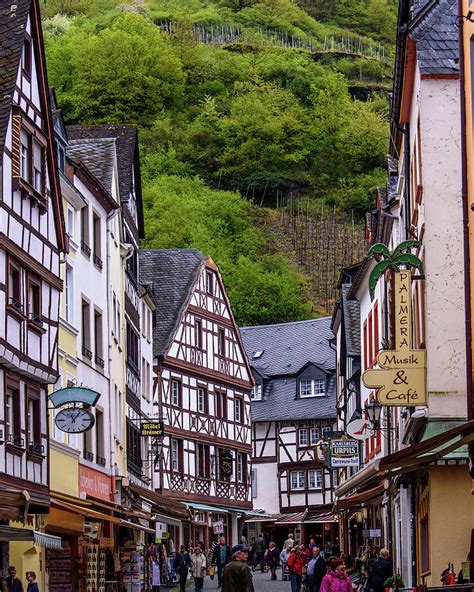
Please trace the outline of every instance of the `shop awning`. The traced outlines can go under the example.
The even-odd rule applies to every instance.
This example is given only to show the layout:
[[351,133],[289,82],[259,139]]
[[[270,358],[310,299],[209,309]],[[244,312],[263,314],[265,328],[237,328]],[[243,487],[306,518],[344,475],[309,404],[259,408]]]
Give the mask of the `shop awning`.
[[246,523],[255,523],[272,522],[276,520],[276,519],[282,515],[278,514],[279,515],[262,515],[254,516],[245,520]]
[[279,519],[275,520],[275,524],[298,524],[303,523],[304,519],[307,514],[307,510],[305,512],[282,514],[281,514]]
[[155,534],[155,530],[140,524],[121,519],[120,521],[119,519],[119,525],[125,527],[129,528],[146,532],[151,534]]
[[159,513],[163,515],[172,517],[181,521],[186,521],[190,520],[190,516],[185,504],[179,501],[168,498],[156,492],[137,485],[132,483],[128,486],[131,491],[153,504],[151,505],[156,507]]
[[155,522],[160,522],[173,526],[181,526],[182,522],[181,520],[164,515],[157,513],[153,515],[152,520],[157,521]]
[[362,503],[366,502],[379,496],[383,493],[384,489],[384,485],[379,485],[377,486],[362,492],[337,499],[335,503],[335,509],[340,510],[350,508],[358,505]]
[[191,502],[185,502],[186,505],[191,508],[198,510],[213,512],[220,513],[227,513],[230,511],[226,508],[202,504]]
[[36,545],[51,549],[62,549],[61,537],[51,535],[34,530],[32,530],[4,525],[0,525],[0,542],[27,542],[31,541],[34,545]]
[[340,485],[335,491],[336,497],[340,499],[346,494],[354,490],[362,495],[361,489],[368,488],[373,489],[380,485],[382,480],[414,470],[419,466],[427,465],[442,459],[455,450],[474,441],[474,419],[420,442],[406,447],[396,452],[374,461]]
[[116,524],[120,524],[120,519],[116,517],[100,512],[94,510],[89,506],[83,506],[66,502],[52,498],[51,503],[58,508],[67,510],[75,513],[80,514],[89,518],[93,518],[98,520],[107,521]]

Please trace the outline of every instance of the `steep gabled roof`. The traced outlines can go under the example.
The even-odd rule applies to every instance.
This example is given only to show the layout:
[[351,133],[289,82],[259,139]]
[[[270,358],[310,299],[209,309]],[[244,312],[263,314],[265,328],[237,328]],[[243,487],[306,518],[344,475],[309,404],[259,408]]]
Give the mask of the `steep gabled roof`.
[[155,298],[158,304],[156,312],[156,322],[154,332],[154,342],[153,346],[154,356],[164,356],[169,346],[180,321],[185,307],[191,295],[192,289],[206,258],[198,249],[161,249],[159,250],[144,250],[139,253],[140,258],[139,263],[140,283],[147,284],[151,286]]
[[112,185],[116,156],[116,147],[115,140],[110,138],[104,139],[83,139],[69,140],[67,150],[67,154],[73,161],[82,162],[93,174],[101,183],[104,188],[111,194],[112,192]]
[[17,78],[24,40],[27,20],[30,8],[30,0],[17,0],[13,2],[2,0],[0,4],[0,146],[3,146],[8,125],[14,90]]
[[428,3],[418,11],[411,24],[409,35],[416,42],[417,58],[421,74],[433,74],[442,75],[459,73],[459,30],[457,26],[457,0],[437,0]]
[[[264,378],[262,397],[262,401],[252,401],[252,421],[299,420],[321,418],[333,419],[336,415],[335,352],[330,346],[329,342],[333,336],[331,329],[331,317],[326,317],[306,321],[242,328],[241,332],[246,352],[253,370]],[[301,398],[297,397],[298,377],[301,372],[309,370],[310,366],[315,366],[314,371],[326,376],[325,396]]]
[[105,124],[101,125],[78,125],[68,126],[67,130],[70,139],[78,140],[81,139],[115,139],[117,152],[119,181],[120,198],[122,202],[127,202],[129,198],[132,185],[132,170],[135,174],[135,187],[137,204],[138,222],[138,229],[140,238],[144,238],[144,223],[140,172],[138,146],[138,137],[137,128],[132,125],[112,125]]
[[[265,325],[241,328],[241,333],[245,347],[251,366],[269,377],[297,374],[308,362],[312,362],[326,371],[332,371],[335,367],[335,352],[329,345],[329,341],[333,336],[331,329],[331,316],[316,319],[271,325]],[[254,353],[264,351],[260,357],[256,358]]]

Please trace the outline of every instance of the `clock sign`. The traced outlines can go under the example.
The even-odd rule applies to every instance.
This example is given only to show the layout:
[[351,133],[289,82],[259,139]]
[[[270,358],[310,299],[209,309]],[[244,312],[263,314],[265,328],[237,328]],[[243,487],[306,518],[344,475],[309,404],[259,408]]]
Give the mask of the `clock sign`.
[[77,407],[69,407],[58,412],[55,418],[55,423],[59,430],[69,433],[81,433],[86,431],[93,427],[95,419],[92,413],[85,409]]

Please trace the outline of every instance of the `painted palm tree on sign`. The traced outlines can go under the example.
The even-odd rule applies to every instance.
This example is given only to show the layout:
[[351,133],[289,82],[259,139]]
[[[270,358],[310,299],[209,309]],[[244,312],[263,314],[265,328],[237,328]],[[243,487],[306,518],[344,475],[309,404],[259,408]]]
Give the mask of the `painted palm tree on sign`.
[[373,299],[376,285],[380,277],[390,268],[396,271],[400,271],[400,265],[407,265],[419,269],[423,266],[419,257],[408,252],[413,248],[420,246],[420,242],[416,240],[408,240],[401,243],[391,252],[385,244],[381,243],[377,243],[371,246],[368,252],[368,257],[380,255],[384,258],[377,262],[370,275],[369,280],[369,290],[371,299]]

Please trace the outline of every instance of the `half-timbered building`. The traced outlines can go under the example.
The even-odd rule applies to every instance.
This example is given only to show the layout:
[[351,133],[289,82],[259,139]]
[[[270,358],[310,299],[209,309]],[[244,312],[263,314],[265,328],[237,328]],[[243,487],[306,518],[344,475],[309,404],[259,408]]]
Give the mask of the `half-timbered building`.
[[140,279],[151,286],[157,305],[157,320],[154,332],[154,403],[165,424],[161,470],[156,475],[155,487],[168,496],[186,502],[193,513],[193,523],[183,532],[186,540],[201,540],[207,546],[214,535],[212,528],[217,523],[216,531],[222,530],[231,542],[237,542],[239,533],[238,517],[251,508],[250,485],[250,455],[251,451],[250,408],[251,372],[219,271],[215,263],[196,249],[150,250],[140,252]]
[[[52,125],[38,2],[34,0],[19,0],[15,3],[2,1],[0,9],[0,145],[2,152],[0,163],[0,467],[0,519],[34,521],[32,515],[49,511],[49,475],[47,409],[47,386],[58,379],[57,349],[59,301],[62,288],[59,270],[61,252],[65,251],[65,236],[60,192],[53,147]],[[8,546],[1,543],[1,561],[3,569],[8,559]]]
[[265,512],[267,518],[254,517],[249,520],[249,532],[256,534],[260,525],[270,538],[281,545],[287,537],[289,528],[298,540],[313,535],[320,545],[328,541],[335,541],[337,534],[330,519],[321,517],[322,509],[328,511],[333,498],[334,474],[319,458],[315,449],[322,440],[327,440],[334,430],[336,418],[335,377],[335,353],[331,347],[330,317],[306,321],[242,328],[242,337],[256,383],[252,391],[252,492],[254,507]]

